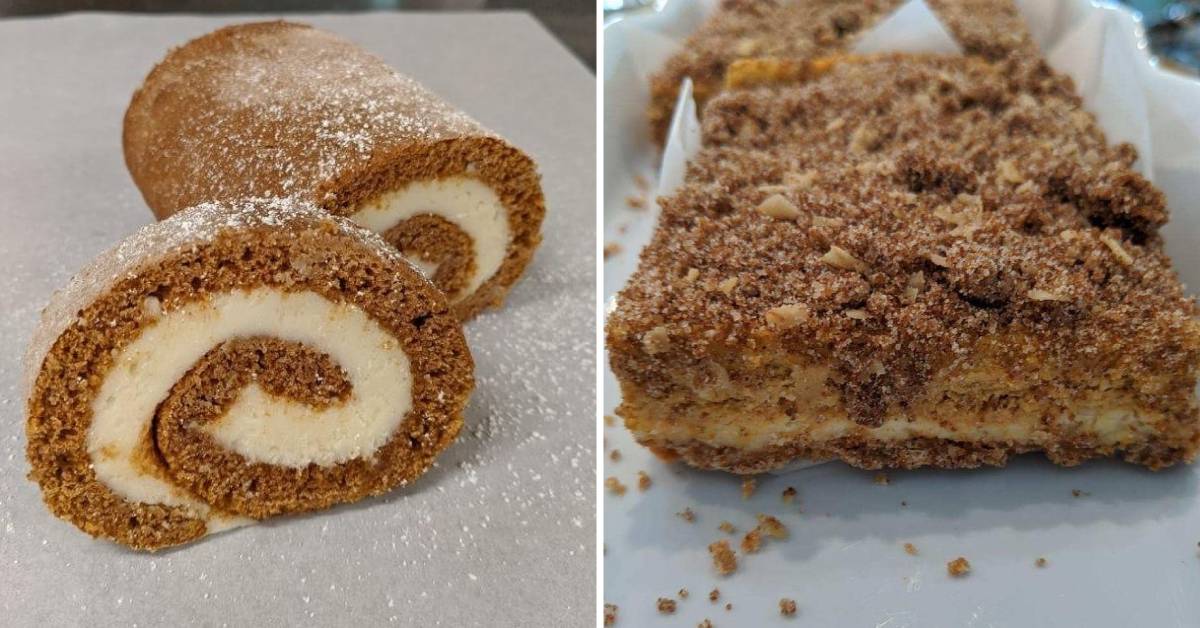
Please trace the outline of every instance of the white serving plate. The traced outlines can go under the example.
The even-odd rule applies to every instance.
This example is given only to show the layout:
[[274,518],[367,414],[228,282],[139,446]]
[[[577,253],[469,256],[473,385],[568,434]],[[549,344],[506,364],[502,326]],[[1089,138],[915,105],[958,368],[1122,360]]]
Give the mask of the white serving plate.
[[[1200,468],[1188,467],[1155,473],[1114,461],[1061,470],[1037,456],[1022,457],[1001,470],[892,472],[887,487],[873,483],[873,474],[833,463],[780,475],[759,476],[757,494],[743,502],[737,477],[662,463],[636,444],[619,425],[605,428],[605,476],[616,476],[630,488],[623,498],[605,492],[603,519],[605,547],[604,601],[619,605],[619,626],[693,626],[706,617],[717,626],[995,626],[1200,626]],[[1133,59],[1129,90],[1142,90],[1149,121],[1150,171],[1169,199],[1173,219],[1163,232],[1183,281],[1200,286],[1200,83],[1159,69],[1148,55],[1139,19],[1122,8],[1079,0],[1059,0],[1032,29],[1046,51],[1067,37],[1076,37],[1081,49]],[[609,23],[605,30],[605,241],[623,247],[603,265],[606,304],[636,268],[636,254],[651,236],[657,208],[637,212],[626,205],[628,195],[647,196],[634,181],[640,175],[653,185],[658,156],[645,131],[646,73],[657,67],[679,39],[696,28],[714,2],[675,2]],[[759,512],[776,515],[790,528],[791,538],[739,559],[739,572],[725,579],[714,574],[706,546],[716,539],[741,540],[716,530],[726,519],[745,532]],[[945,563],[961,554],[971,560],[972,574],[960,580],[948,577]],[[620,400],[615,378],[605,369],[603,409],[610,415]],[[778,601],[784,597],[796,599],[801,611],[791,620],[779,616]],[[659,615],[654,604],[660,595],[679,601],[675,615]],[[654,482],[645,494],[636,489],[636,471],[645,469]],[[797,504],[784,505],[779,496],[788,485],[800,491]],[[674,515],[687,506],[698,515],[690,525]],[[716,586],[722,592],[719,604],[710,603],[706,594]],[[917,557],[904,553],[906,541],[919,548]],[[618,463],[606,457],[614,447],[623,455]],[[1047,567],[1035,567],[1037,557],[1046,557]],[[678,597],[680,587],[690,590],[688,599]]]

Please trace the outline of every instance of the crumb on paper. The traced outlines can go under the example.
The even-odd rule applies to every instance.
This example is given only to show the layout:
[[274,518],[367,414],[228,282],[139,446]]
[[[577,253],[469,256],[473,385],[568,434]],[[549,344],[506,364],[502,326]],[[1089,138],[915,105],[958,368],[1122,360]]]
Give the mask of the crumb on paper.
[[732,603],[727,603],[725,606],[725,610],[727,611],[731,611],[733,607]]
[[782,502],[789,504],[794,502],[796,498],[797,494],[797,490],[793,487],[789,486],[782,491]]
[[714,626],[710,620],[706,618],[700,622],[697,626],[697,628],[713,628]]
[[691,523],[695,521],[696,515],[690,507],[685,507],[684,511],[677,512],[676,515],[681,518],[686,522]]
[[734,573],[737,568],[736,554],[731,548],[728,541],[720,540],[709,545],[708,548],[711,555],[714,567],[720,575],[728,575]]
[[604,415],[603,420],[605,426],[610,427],[615,426],[615,418],[611,415]]
[[1040,568],[1046,567],[1048,563],[1047,559],[1043,557],[1038,557],[1035,561],[1035,565]]
[[718,588],[714,588],[709,594],[709,600],[712,602],[716,602],[720,597],[720,592]]
[[910,542],[906,542],[903,547],[905,552],[910,555],[914,556],[918,555],[918,550],[914,544]]
[[677,605],[676,601],[670,598],[659,597],[656,603],[656,607],[659,613],[664,614],[671,614],[675,613]]
[[747,533],[743,538],[740,545],[742,552],[746,554],[756,553],[760,550],[762,542],[762,537],[760,531],[756,528]]
[[605,486],[607,490],[617,496],[622,496],[626,493],[627,487],[621,483],[619,479],[612,475],[605,480]]
[[622,455],[619,449],[613,449],[610,453],[610,459],[614,462],[621,461]]
[[633,179],[636,187],[640,190],[645,191],[649,189],[650,185],[649,180],[641,174],[636,174]]
[[603,250],[603,258],[606,260],[615,255],[621,252],[622,248],[619,243],[611,242],[605,244]]
[[797,606],[795,601],[789,598],[782,598],[779,602],[779,610],[781,615],[788,617],[794,616],[797,610]]
[[631,195],[626,198],[626,203],[629,208],[637,210],[642,210],[646,208],[646,201],[643,197]]
[[741,494],[743,500],[747,500],[755,494],[756,486],[756,481],[752,476],[747,476],[743,478],[741,485]]
[[1090,496],[1090,493],[1079,489],[1072,489],[1071,493],[1072,493],[1073,497],[1080,498],[1078,497]]
[[880,472],[874,475],[873,482],[876,484],[882,486],[886,486],[890,484],[890,477],[885,473]]
[[611,626],[615,624],[617,620],[618,606],[610,603],[604,603],[604,626]]
[[961,577],[965,576],[970,572],[971,568],[970,564],[966,558],[961,556],[947,563],[947,570],[950,576],[957,577]]
[[908,505],[907,501],[903,500],[900,503],[901,507],[907,507]]
[[650,477],[645,471],[639,470],[637,473],[638,478],[637,483],[637,487],[640,492],[644,492],[650,488],[652,484],[652,481]]
[[776,518],[772,516],[760,513],[757,517],[759,523],[757,529],[775,539],[786,539],[788,536],[788,531],[785,525]]
[[685,588],[681,588],[678,593],[679,597],[682,599],[686,599],[689,597],[689,593],[687,589]]
[[727,521],[722,521],[718,528],[719,530],[728,534],[735,534],[737,530],[735,526],[731,522]]

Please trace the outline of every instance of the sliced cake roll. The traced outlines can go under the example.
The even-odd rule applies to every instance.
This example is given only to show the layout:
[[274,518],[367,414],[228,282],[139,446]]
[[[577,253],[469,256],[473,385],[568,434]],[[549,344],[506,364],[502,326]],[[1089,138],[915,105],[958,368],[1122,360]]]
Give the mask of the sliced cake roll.
[[524,270],[540,240],[540,226],[545,209],[535,164],[521,151],[360,48],[328,33],[299,24],[275,22],[230,26],[173,49],[153,70],[134,96],[125,116],[124,147],[127,166],[150,207],[160,219],[194,204],[253,196],[272,197],[297,196],[379,233],[421,269],[446,293],[456,314],[464,319],[499,303]]
[[49,509],[87,532],[139,549],[156,549],[191,541],[208,533],[277,514],[313,510],[378,494],[419,477],[460,430],[464,405],[473,385],[473,364],[458,321],[442,294],[380,237],[299,200],[276,200],[202,205],[145,228],[90,264],[49,303],[26,357],[28,457]]
[[1200,314],[1170,265],[1159,230],[1169,218],[1163,194],[1133,168],[1137,154],[1129,145],[1111,145],[1066,81],[1043,69],[1018,73],[978,58],[888,55],[835,64],[799,86],[730,91],[709,102],[702,119],[705,146],[689,164],[686,182],[665,200],[655,235],[607,322],[608,350],[623,396],[618,412],[640,443],[697,466],[751,473],[783,467],[795,460],[840,460],[863,468],[1003,465],[1012,455],[1038,451],[1063,466],[1110,455],[1155,469],[1193,460],[1200,448],[1196,387],[1200,368]]

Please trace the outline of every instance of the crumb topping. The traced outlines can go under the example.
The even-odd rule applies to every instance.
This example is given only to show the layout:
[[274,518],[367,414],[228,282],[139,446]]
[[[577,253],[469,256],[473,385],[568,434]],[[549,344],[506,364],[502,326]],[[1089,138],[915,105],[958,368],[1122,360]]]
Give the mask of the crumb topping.
[[962,557],[958,557],[947,564],[947,570],[949,575],[953,577],[961,577],[965,576],[970,572],[971,568],[970,564],[966,558]]
[[707,546],[712,557],[714,567],[720,575],[726,576],[736,571],[737,567],[736,555],[726,540],[719,540]]

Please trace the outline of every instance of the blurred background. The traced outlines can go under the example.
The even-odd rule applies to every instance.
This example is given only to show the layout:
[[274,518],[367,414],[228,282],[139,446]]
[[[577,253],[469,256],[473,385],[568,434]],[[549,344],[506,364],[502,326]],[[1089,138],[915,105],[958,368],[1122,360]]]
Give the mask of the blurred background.
[[281,14],[293,12],[346,12],[392,10],[472,10],[524,10],[532,14],[585,64],[594,72],[596,53],[596,0],[0,0],[0,17],[27,15],[44,15],[75,11],[110,11],[164,13],[252,13]]

